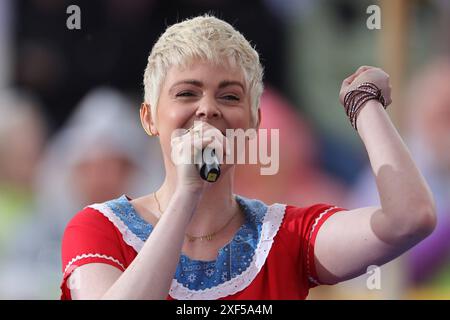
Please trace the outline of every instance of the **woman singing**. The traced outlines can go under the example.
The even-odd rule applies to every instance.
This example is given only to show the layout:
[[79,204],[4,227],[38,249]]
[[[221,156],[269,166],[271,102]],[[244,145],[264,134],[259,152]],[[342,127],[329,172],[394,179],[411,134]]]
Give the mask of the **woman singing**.
[[[245,38],[229,24],[212,16],[200,16],[169,27],[153,46],[144,75],[144,99],[140,111],[142,124],[148,135],[159,137],[165,164],[165,180],[158,189],[140,198],[132,199],[125,195],[103,203],[90,205],[75,215],[65,230],[62,246],[63,272],[62,299],[305,299],[310,288],[322,284],[333,284],[364,274],[369,265],[381,265],[397,257],[429,235],[436,225],[434,201],[427,185],[414,163],[404,143],[384,110],[391,103],[389,76],[379,68],[362,67],[342,82],[340,100],[350,121],[365,145],[377,184],[381,205],[348,210],[323,203],[305,207],[280,204],[266,204],[256,199],[249,199],[233,193],[235,163],[221,162],[219,179],[212,183],[201,178],[195,161],[207,146],[213,146],[218,155],[238,155],[240,151],[226,133],[228,129],[258,129],[261,118],[259,100],[263,90],[263,70],[257,53]],[[252,138],[246,137],[246,145]]]

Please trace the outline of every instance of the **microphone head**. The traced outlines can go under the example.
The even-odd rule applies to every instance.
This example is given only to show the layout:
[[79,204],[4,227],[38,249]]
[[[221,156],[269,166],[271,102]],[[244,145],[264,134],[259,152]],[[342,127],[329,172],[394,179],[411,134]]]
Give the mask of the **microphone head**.
[[[199,169],[199,173],[202,179],[208,182],[212,183],[216,181],[217,181],[220,176],[221,171],[220,170],[220,165],[216,155],[214,149],[205,148],[202,152],[202,158],[201,163],[198,167]],[[204,158],[203,154],[206,152],[210,152],[211,159],[214,160],[210,163],[204,162]]]
[[203,164],[203,165],[200,170],[200,175],[203,180],[213,183],[213,182],[217,181],[220,175],[220,166],[213,164],[214,165]]

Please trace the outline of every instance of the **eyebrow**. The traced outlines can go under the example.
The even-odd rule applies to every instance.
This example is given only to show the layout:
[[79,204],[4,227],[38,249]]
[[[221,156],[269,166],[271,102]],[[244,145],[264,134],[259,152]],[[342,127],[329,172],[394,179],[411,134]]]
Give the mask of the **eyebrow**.
[[[169,92],[173,90],[173,88],[181,84],[188,84],[203,88],[204,86],[203,82],[193,79],[186,79],[175,83],[169,90]],[[235,85],[241,87],[244,92],[245,92],[245,88],[243,84],[241,82],[237,81],[227,80],[225,80],[220,82],[218,88],[222,89],[228,86],[232,86]]]
[[219,87],[219,89],[226,88],[224,87],[236,85],[237,86],[241,87],[244,92],[245,92],[245,88],[243,84],[241,82],[237,81],[223,80],[225,81],[220,82]]

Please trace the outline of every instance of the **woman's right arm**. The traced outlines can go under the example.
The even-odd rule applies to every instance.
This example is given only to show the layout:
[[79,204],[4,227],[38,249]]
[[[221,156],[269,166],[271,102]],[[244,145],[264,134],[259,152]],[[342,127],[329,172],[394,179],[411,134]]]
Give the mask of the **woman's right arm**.
[[[136,257],[124,272],[108,264],[96,263],[88,264],[78,267],[70,277],[76,277],[76,279],[68,279],[69,283],[77,283],[70,291],[72,299],[166,299],[177,267],[184,240],[186,229],[206,188],[210,187],[208,182],[203,181],[200,177],[193,161],[206,145],[216,146],[217,150],[221,149],[226,153],[224,137],[218,129],[206,123],[201,122],[193,130],[203,128],[202,138],[198,141],[191,138],[193,132],[172,138],[173,146],[178,151],[171,155],[181,157],[176,167],[177,173],[177,187],[158,223]],[[194,146],[194,154],[190,154],[191,146]],[[215,140],[210,138],[215,135]]]
[[70,277],[77,276],[76,281],[69,281],[77,284],[71,291],[72,299],[166,299],[178,262],[184,239],[185,230],[195,210],[202,192],[195,192],[185,188],[180,188],[173,195],[162,217],[139,253],[127,269],[123,272],[109,265],[97,263],[89,264],[79,267]]

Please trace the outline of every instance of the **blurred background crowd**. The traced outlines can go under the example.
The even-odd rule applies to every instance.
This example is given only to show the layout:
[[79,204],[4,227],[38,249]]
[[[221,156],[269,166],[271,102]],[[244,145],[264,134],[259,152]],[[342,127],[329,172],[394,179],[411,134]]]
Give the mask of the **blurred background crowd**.
[[[0,299],[58,299],[61,276],[60,243],[65,226],[73,215],[88,204],[100,202],[126,194],[133,198],[151,192],[163,182],[164,174],[161,152],[157,139],[146,136],[139,123],[139,108],[143,93],[142,77],[152,44],[168,25],[198,14],[211,13],[233,24],[259,50],[265,70],[265,91],[261,104],[263,115],[262,128],[280,128],[280,171],[274,176],[261,176],[257,165],[238,165],[235,192],[270,203],[277,202],[305,206],[320,202],[351,208],[379,204],[375,182],[363,144],[350,125],[337,98],[341,81],[361,65],[381,66],[392,76],[394,102],[388,111],[434,193],[438,212],[438,225],[434,233],[418,246],[380,269],[380,287],[368,287],[368,274],[335,286],[323,286],[311,290],[310,299],[450,299],[450,32],[450,0],[247,0],[126,0],[69,1],[61,0],[0,0]],[[68,30],[66,8],[74,3],[81,8],[81,30]],[[366,24],[369,15],[366,10],[372,3],[381,7],[381,29],[370,30]]]

